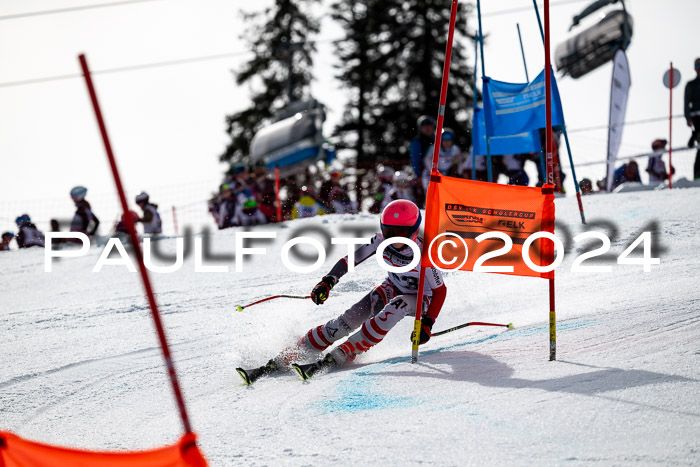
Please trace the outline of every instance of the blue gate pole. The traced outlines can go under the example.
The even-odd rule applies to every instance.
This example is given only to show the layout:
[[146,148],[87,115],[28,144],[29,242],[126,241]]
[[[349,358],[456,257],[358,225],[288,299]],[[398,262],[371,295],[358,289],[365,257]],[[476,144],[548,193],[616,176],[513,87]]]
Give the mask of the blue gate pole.
[[[485,67],[485,61],[483,49],[483,36],[481,15],[480,4],[480,0],[477,0],[477,7],[478,19],[480,43],[481,56],[482,80],[486,78]],[[490,144],[488,134],[488,129],[486,123],[485,114],[484,116],[484,120],[486,135],[487,159],[487,167],[488,181],[493,183],[492,169],[490,149]],[[483,92],[483,86],[482,89]]]
[[474,80],[473,93],[473,105],[474,113],[473,111],[472,130],[472,180],[475,180],[476,176],[476,171],[475,167],[476,163],[476,155],[474,149],[475,146],[473,138],[474,134],[473,128],[474,128],[476,114],[477,100],[478,88],[477,90],[478,56],[478,48],[481,38],[477,35],[475,38],[475,59],[473,76]]
[[544,43],[544,35],[543,28],[538,8],[537,4],[537,0],[533,0],[533,3],[539,27],[540,30],[543,43]]

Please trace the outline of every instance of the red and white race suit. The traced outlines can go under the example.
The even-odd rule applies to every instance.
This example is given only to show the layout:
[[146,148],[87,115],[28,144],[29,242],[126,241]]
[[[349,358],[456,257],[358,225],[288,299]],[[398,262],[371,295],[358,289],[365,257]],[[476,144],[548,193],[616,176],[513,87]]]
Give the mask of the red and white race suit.
[[[407,272],[401,273],[389,272],[388,277],[360,300],[336,318],[309,330],[296,346],[285,350],[275,359],[279,365],[288,365],[298,360],[316,358],[335,342],[358,330],[333,352],[334,359],[340,364],[353,359],[359,353],[366,351],[381,341],[388,332],[392,328],[405,316],[415,316],[420,266],[419,262],[414,268]],[[441,272],[434,268],[427,268],[425,276],[424,297],[421,311],[435,320],[439,313],[446,295],[446,289]],[[383,250],[383,261],[389,265],[401,267],[410,264],[413,259],[413,251],[408,245],[398,249],[390,245]],[[362,246],[355,251],[355,262],[356,266],[373,256],[384,239],[383,235],[377,233],[368,244]],[[348,257],[346,256],[334,265],[329,274],[338,280],[348,272]],[[420,249],[423,240],[419,238],[416,241]]]

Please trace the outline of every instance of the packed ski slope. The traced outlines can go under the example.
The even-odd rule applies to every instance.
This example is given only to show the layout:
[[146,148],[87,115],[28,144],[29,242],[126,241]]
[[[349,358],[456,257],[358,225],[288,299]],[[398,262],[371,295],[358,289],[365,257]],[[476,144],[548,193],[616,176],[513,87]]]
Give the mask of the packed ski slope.
[[[434,338],[422,348],[418,365],[409,363],[411,320],[406,318],[375,348],[344,369],[320,375],[303,384],[294,373],[265,378],[246,388],[233,368],[260,365],[307,330],[337,315],[383,279],[383,272],[372,259],[341,280],[323,307],[307,301],[277,300],[236,313],[235,306],[277,293],[305,294],[345,251],[337,246],[317,273],[299,274],[286,271],[279,257],[282,244],[301,227],[324,228],[334,237],[353,237],[346,227],[377,226],[375,215],[320,217],[262,229],[278,233],[278,241],[265,244],[267,255],[251,258],[237,274],[232,257],[204,264],[230,267],[228,273],[196,273],[192,254],[177,273],[152,274],[192,420],[203,450],[212,465],[560,465],[700,465],[700,256],[698,249],[700,222],[700,189],[670,190],[584,197],[588,220],[608,220],[618,231],[610,252],[613,273],[571,273],[573,258],[598,244],[574,244],[557,272],[558,362],[549,362],[547,280],[461,272],[447,274],[448,297],[433,331],[475,320],[515,323],[515,330],[470,327]],[[96,449],[127,450],[173,443],[182,431],[138,276],[119,266],[106,266],[101,273],[92,273],[101,251],[94,247],[85,257],[55,261],[52,273],[45,273],[42,249],[0,254],[1,337],[0,394],[0,427],[42,442]],[[658,222],[655,232],[661,263],[645,274],[640,266],[615,264],[615,259],[652,220]],[[582,231],[574,197],[556,200],[559,236],[568,228],[572,236]],[[210,251],[217,256],[234,252],[235,230],[212,233]],[[163,251],[174,251],[175,239],[158,242]]]

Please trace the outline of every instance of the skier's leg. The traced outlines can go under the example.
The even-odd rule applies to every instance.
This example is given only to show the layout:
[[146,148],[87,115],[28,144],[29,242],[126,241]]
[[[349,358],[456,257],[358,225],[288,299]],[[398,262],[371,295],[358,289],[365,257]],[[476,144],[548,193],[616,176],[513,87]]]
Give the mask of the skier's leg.
[[355,359],[358,354],[367,351],[372,347],[380,342],[384,337],[403,317],[415,315],[415,311],[417,295],[399,295],[391,300],[379,313],[365,321],[362,325],[361,329],[348,338],[343,344],[329,353],[334,363],[339,366]]
[[311,329],[294,345],[282,351],[278,356],[273,359],[279,366],[288,366],[292,363],[307,360],[315,360],[319,358],[321,353],[337,341],[347,336],[369,318],[379,312],[395,296],[395,289],[390,283],[385,282],[366,295],[342,314],[324,324]]

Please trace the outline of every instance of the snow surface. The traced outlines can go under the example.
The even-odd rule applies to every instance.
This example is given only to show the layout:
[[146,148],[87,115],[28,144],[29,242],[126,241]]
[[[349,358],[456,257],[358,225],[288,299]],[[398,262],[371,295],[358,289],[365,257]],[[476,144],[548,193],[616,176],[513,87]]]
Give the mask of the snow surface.
[[[192,255],[177,273],[152,275],[195,432],[211,465],[485,465],[700,465],[700,257],[697,246],[700,226],[700,188],[584,197],[587,219],[611,221],[619,231],[611,249],[613,273],[571,273],[571,265],[576,254],[599,244],[574,245],[557,272],[558,361],[548,362],[548,283],[543,279],[463,272],[446,274],[448,296],[434,331],[470,321],[514,322],[516,329],[470,327],[435,338],[422,347],[418,365],[409,363],[412,320],[404,319],[380,345],[341,370],[322,374],[304,384],[292,373],[262,379],[246,388],[233,368],[260,365],[311,327],[338,315],[385,276],[372,259],[341,280],[324,306],[283,298],[236,313],[234,306],[276,293],[305,294],[345,251],[337,246],[321,269],[311,274],[291,273],[282,266],[279,253],[283,242],[299,227],[324,227],[334,236],[351,236],[343,227],[362,225],[376,228],[377,218],[369,215],[320,217],[262,229],[277,232],[280,241],[267,244],[268,254],[245,262],[243,273],[235,273],[232,258],[215,264],[229,266],[229,273],[195,273]],[[44,250],[16,251],[0,254],[1,304],[0,427],[39,441],[82,448],[120,450],[149,448],[175,442],[182,430],[138,276],[119,266],[106,266],[100,274],[91,272],[102,250],[93,247],[86,257],[56,261],[53,273],[44,273]],[[661,263],[645,274],[640,266],[615,264],[615,259],[652,220],[658,222],[655,234],[661,248]],[[574,197],[557,199],[558,235],[568,228],[573,236],[582,230]],[[212,234],[212,251],[217,254],[234,252],[234,229]],[[174,239],[158,242],[165,251],[174,251]]]

